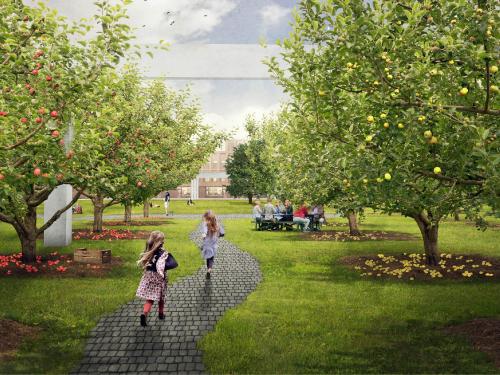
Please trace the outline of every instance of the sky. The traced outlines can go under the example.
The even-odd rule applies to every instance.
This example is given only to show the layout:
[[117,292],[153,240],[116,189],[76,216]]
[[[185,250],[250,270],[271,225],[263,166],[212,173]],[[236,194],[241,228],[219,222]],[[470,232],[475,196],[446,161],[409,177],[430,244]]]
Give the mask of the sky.
[[[277,39],[286,37],[291,29],[291,10],[297,5],[295,0],[135,0],[129,9],[130,24],[136,28],[136,44],[155,44],[161,39],[170,44],[170,51],[165,53],[156,53],[153,59],[144,59],[142,66],[147,77],[171,77],[166,83],[175,88],[182,88],[189,83],[194,94],[199,97],[206,122],[215,128],[233,133],[236,138],[244,138],[243,121],[248,114],[255,113],[258,117],[271,111],[276,111],[284,99],[283,91],[274,84],[272,80],[254,79],[268,77],[267,68],[260,62],[264,57],[279,53],[278,47],[262,48],[257,44],[264,39],[269,45],[273,45]],[[91,16],[95,9],[92,0],[47,0],[47,4],[69,18],[74,19]],[[28,5],[35,0],[23,0]],[[225,79],[202,79],[201,78],[214,77]],[[243,77],[253,77],[253,80],[244,80]],[[192,81],[186,77],[197,77]]]

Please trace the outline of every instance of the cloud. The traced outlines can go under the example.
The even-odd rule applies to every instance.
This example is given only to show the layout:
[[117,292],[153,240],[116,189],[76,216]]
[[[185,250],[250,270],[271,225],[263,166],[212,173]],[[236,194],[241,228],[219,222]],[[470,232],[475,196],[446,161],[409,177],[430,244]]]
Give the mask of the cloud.
[[[134,1],[128,8],[129,19],[128,24],[136,28],[137,43],[142,44],[156,43],[161,39],[171,43],[191,41],[200,41],[222,23],[224,17],[236,8],[236,0],[149,0],[147,1]],[[91,0],[48,0],[47,5],[58,10],[60,14],[74,20],[90,16],[96,12],[96,7]],[[32,5],[36,3],[36,0],[24,0],[26,4]]]
[[263,7],[260,12],[261,17],[264,25],[269,26],[278,24],[291,13],[290,9],[283,7],[277,4],[270,4]]

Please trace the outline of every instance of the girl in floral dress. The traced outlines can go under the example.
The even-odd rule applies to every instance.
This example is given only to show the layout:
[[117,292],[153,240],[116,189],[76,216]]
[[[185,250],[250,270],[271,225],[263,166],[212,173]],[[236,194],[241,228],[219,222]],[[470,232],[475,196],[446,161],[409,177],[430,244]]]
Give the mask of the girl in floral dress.
[[135,295],[146,300],[143,309],[143,314],[140,315],[140,322],[141,326],[147,326],[147,317],[150,312],[155,301],[159,302],[158,303],[159,320],[165,320],[164,309],[164,302],[166,293],[167,285],[166,261],[169,253],[163,247],[165,237],[164,233],[157,231],[153,231],[150,236],[146,244],[145,249],[137,263],[144,269],[144,273],[141,279],[140,284]]

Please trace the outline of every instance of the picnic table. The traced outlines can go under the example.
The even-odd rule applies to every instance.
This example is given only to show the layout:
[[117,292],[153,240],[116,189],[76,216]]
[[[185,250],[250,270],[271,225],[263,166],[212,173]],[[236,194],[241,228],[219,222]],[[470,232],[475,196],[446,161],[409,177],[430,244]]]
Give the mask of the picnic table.
[[[265,219],[263,216],[260,220],[254,219],[255,225],[255,229],[259,231],[266,230],[284,230],[290,231],[294,230],[294,226],[297,226],[297,230],[302,230],[303,224],[293,222],[293,215],[279,214],[274,214],[272,219]],[[321,223],[318,215],[307,215],[310,221],[309,228],[313,231],[319,231],[321,227]]]

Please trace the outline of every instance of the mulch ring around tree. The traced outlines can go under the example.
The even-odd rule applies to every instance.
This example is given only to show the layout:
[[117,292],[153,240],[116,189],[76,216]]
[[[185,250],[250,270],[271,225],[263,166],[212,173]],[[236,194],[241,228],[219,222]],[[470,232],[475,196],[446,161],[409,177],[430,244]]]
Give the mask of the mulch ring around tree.
[[448,334],[453,334],[466,337],[472,344],[474,348],[487,354],[494,362],[496,367],[500,369],[500,319],[496,318],[479,318],[462,324],[446,327],[443,331]]
[[22,258],[22,254],[18,253],[10,255],[0,255],[0,277],[24,276],[28,277],[32,276],[36,277],[40,275],[58,277],[100,277],[105,275],[113,269],[122,265],[124,261],[119,257],[111,257],[111,263],[97,264],[91,264],[75,262],[72,254],[60,254],[56,251],[47,255],[37,256],[35,263],[23,263]]
[[166,225],[171,223],[171,221],[159,220],[139,220],[135,221],[131,221],[130,223],[127,223],[123,221],[105,221],[105,226],[155,226]]
[[326,230],[324,231],[302,233],[302,237],[307,240],[326,241],[338,241],[342,242],[349,241],[365,241],[388,240],[415,240],[419,238],[408,233],[396,232],[374,231],[363,231],[359,236],[353,236],[347,231]]
[[24,340],[35,338],[39,333],[41,329],[37,327],[33,327],[21,324],[15,321],[6,319],[0,319],[0,361],[10,360],[15,354],[17,350]]
[[86,240],[106,240],[110,241],[115,240],[147,239],[150,235],[150,231],[140,231],[124,229],[104,229],[104,227],[102,232],[94,232],[90,229],[81,229],[73,231],[73,240],[79,240],[83,239]]
[[473,279],[477,280],[500,281],[500,259],[486,257],[478,255],[442,254],[438,266],[430,266],[426,264],[426,259],[425,254],[405,254],[398,255],[387,255],[381,254],[369,256],[351,256],[340,259],[340,262],[358,271],[362,277],[371,278],[402,279],[411,281],[418,280],[446,279],[459,280],[468,280]]

